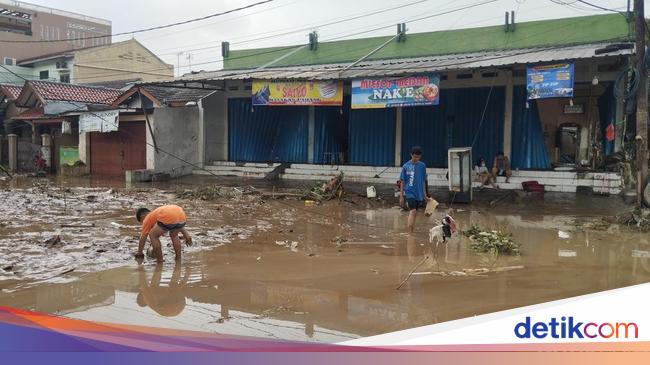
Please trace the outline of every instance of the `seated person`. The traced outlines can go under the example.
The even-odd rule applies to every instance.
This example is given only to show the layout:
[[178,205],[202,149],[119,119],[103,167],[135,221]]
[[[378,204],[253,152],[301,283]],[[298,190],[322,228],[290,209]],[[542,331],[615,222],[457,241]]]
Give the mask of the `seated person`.
[[489,185],[495,186],[494,180],[487,167],[486,168],[486,163],[484,157],[480,157],[477,164],[474,168],[474,171],[478,180],[482,183],[482,187]]
[[506,177],[506,183],[508,183],[509,179],[512,175],[512,173],[509,158],[501,151],[495,156],[493,164],[492,173],[492,177],[496,180],[496,176],[502,176]]

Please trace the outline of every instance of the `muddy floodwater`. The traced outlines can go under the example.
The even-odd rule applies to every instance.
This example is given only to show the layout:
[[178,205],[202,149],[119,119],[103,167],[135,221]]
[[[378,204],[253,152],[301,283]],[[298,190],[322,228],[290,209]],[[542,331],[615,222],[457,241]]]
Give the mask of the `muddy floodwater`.
[[[212,180],[189,178],[173,182],[127,186],[120,182],[79,180],[38,181],[24,178],[0,183],[2,218],[0,222],[0,305],[51,313],[79,319],[305,341],[336,342],[642,283],[650,281],[650,243],[647,235],[624,226],[610,225],[587,229],[589,222],[625,209],[619,198],[587,195],[547,194],[543,196],[516,196],[503,200],[478,199],[473,205],[452,205],[452,214],[463,230],[474,224],[511,233],[515,242],[521,244],[519,256],[481,254],[472,250],[468,238],[457,235],[435,253],[428,241],[428,230],[447,212],[445,204],[429,219],[419,214],[414,236],[404,235],[406,214],[396,207],[393,198],[378,202],[356,201],[306,206],[303,201],[266,199],[231,188],[228,196],[209,201],[177,198],[176,192],[206,184],[251,184],[240,180]],[[169,203],[180,204],[188,214],[188,229],[194,237],[194,246],[184,248],[182,262],[174,262],[168,238],[163,239],[165,262],[159,265],[149,258],[140,266],[133,258],[139,229],[132,213],[139,205],[152,207]],[[422,260],[414,275],[397,291],[396,287]],[[383,195],[392,195],[389,187]]]

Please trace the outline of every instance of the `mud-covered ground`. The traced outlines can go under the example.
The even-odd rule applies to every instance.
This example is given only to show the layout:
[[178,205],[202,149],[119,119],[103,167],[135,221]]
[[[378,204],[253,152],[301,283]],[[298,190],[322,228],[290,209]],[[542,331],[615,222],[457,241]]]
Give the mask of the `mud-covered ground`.
[[[78,180],[37,181],[28,179],[0,182],[0,201],[4,202],[0,224],[0,304],[83,319],[320,342],[333,342],[418,326],[650,281],[650,244],[646,235],[626,226],[603,224],[601,218],[626,209],[618,197],[560,194],[528,195],[489,191],[478,192],[474,205],[453,205],[452,214],[464,229],[474,224],[511,233],[520,246],[521,256],[496,256],[473,251],[467,238],[456,236],[434,255],[426,233],[448,210],[444,203],[430,219],[420,214],[414,236],[404,235],[406,214],[396,207],[391,187],[380,187],[381,201],[369,201],[354,194],[365,187],[346,185],[349,201],[309,205],[300,200],[263,198],[247,185],[252,184],[260,191],[274,191],[273,185],[237,179],[207,179],[192,177],[168,183],[144,184],[127,187],[121,182]],[[194,237],[194,247],[185,247],[182,262],[174,262],[172,248],[165,248],[166,263],[159,265],[148,259],[141,266],[131,257],[137,246],[138,227],[133,215],[138,206],[152,207],[169,203],[180,204],[188,214],[188,228]],[[178,197],[177,192],[213,184],[227,186],[222,197],[208,201]],[[396,287],[423,260],[413,276],[397,291]],[[300,188],[284,184],[275,191]],[[446,201],[443,192],[436,192],[437,200]]]

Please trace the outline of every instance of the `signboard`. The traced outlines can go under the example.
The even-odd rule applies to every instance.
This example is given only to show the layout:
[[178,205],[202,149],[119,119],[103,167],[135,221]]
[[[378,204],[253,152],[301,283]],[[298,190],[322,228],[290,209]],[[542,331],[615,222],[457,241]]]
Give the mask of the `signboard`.
[[254,80],[252,87],[252,104],[255,106],[285,106],[306,105],[329,106],[341,106],[343,99],[343,86],[342,81],[292,81],[288,82],[260,80]]
[[59,147],[59,164],[62,165],[74,166],[80,160],[78,148],[74,147]]
[[584,104],[576,104],[572,105],[568,104],[563,106],[564,110],[563,109],[564,114],[584,114]]
[[527,99],[530,100],[546,98],[565,97],[573,97],[574,79],[574,63],[566,63],[562,64],[547,65],[527,67]]
[[118,122],[119,110],[111,110],[109,111],[102,111],[83,113],[79,116],[79,133],[88,132],[110,132],[118,130]]
[[352,81],[352,101],[351,105],[352,109],[377,108],[382,108],[406,106],[435,105],[439,105],[439,90],[440,76],[435,74],[394,78],[368,79],[360,79]]

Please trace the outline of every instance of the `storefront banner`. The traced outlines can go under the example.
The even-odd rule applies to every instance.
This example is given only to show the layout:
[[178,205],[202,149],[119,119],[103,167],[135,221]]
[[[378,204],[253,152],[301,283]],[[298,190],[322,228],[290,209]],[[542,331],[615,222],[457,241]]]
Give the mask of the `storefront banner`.
[[342,81],[292,81],[288,82],[278,81],[254,80],[252,87],[252,104],[255,106],[284,106],[306,105],[329,106],[341,106],[343,99],[343,86]]
[[435,74],[394,78],[368,79],[360,79],[352,81],[352,109],[377,108],[408,106],[435,105],[439,105],[439,90],[440,76]]
[[552,65],[532,66],[527,68],[527,100],[547,98],[564,97],[573,97],[574,81],[574,63],[565,63]]
[[118,130],[118,124],[119,110],[111,110],[109,111],[102,111],[82,113],[79,118],[79,133],[88,132],[112,132]]

